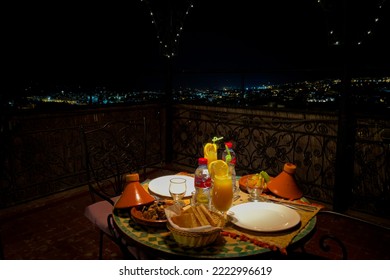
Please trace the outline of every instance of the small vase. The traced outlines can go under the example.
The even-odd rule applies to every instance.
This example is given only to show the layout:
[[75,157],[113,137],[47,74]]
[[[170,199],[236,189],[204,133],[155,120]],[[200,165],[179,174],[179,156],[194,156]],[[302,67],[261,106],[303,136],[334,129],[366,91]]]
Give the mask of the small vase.
[[148,204],[154,201],[156,199],[148,193],[139,182],[139,175],[136,173],[132,174],[126,174],[126,186],[121,196],[115,205],[115,209],[121,209],[128,208],[136,206]]
[[291,200],[298,199],[302,197],[303,193],[299,188],[296,183],[295,177],[296,165],[289,163],[285,163],[284,167],[282,172],[269,182],[267,185],[268,190],[277,196],[287,199]]

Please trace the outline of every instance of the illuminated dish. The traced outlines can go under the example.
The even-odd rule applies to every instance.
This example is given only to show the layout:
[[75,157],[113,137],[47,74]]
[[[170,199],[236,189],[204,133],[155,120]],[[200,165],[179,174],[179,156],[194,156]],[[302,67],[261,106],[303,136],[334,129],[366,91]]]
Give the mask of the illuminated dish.
[[277,204],[264,202],[251,202],[237,205],[230,208],[228,213],[230,213],[232,223],[239,227],[249,230],[263,232],[273,232],[286,230],[294,227],[300,223],[300,215],[294,210],[285,206]]

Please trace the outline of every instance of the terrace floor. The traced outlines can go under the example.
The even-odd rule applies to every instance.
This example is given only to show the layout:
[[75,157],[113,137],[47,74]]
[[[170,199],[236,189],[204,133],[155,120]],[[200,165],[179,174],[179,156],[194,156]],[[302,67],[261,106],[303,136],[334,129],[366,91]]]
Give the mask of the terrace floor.
[[[1,239],[3,246],[3,259],[14,260],[89,260],[98,259],[98,249],[99,233],[83,215],[84,209],[91,201],[87,186],[78,188],[10,208],[2,210],[0,215],[1,227]],[[116,260],[123,258],[122,254],[115,244],[105,238],[103,259]],[[347,225],[333,224],[332,221],[323,220],[317,224],[317,233],[328,231],[336,226],[339,233],[347,235],[351,227]],[[368,259],[373,258],[363,246],[354,250],[349,256],[353,259]],[[317,245],[318,239],[315,235],[307,247],[313,255],[321,255],[322,253]],[[381,252],[376,252],[375,259],[386,259],[390,257],[386,249]],[[329,258],[338,258],[335,254]],[[156,173],[151,178],[161,175]]]

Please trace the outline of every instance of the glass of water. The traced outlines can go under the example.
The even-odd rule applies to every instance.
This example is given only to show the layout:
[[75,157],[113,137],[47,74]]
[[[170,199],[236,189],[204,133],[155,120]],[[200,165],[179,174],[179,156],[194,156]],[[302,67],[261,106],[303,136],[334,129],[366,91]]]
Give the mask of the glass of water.
[[187,179],[181,178],[174,178],[170,179],[169,191],[171,196],[175,203],[182,203],[182,200],[185,195],[187,189],[186,180]]

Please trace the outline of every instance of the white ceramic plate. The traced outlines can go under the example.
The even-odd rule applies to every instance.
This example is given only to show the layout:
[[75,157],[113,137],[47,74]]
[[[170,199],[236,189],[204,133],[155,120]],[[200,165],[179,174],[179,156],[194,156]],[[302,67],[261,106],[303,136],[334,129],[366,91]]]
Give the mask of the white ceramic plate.
[[294,210],[285,206],[272,203],[262,202],[250,202],[248,203],[240,204],[232,207],[228,210],[232,213],[232,222],[236,225],[242,228],[254,231],[269,232],[280,231],[289,229],[297,225],[300,221],[300,215]]
[[169,189],[170,179],[175,178],[182,178],[186,179],[187,191],[186,189],[185,197],[191,197],[191,192],[195,191],[194,184],[194,178],[189,176],[183,175],[167,175],[169,176],[164,176],[156,178],[150,181],[148,187],[150,192],[156,195],[164,197],[171,197],[169,191]]

